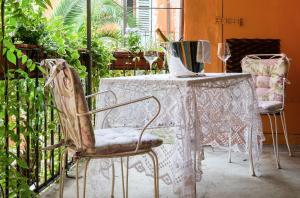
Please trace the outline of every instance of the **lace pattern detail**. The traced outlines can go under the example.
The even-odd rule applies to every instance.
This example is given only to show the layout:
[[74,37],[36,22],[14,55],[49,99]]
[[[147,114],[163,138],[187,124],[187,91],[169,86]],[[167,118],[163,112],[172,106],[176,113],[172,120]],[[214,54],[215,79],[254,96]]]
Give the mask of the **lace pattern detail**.
[[[221,148],[228,149],[230,138],[233,151],[243,152],[248,155],[249,141],[249,134],[252,129],[253,149],[253,155],[255,164],[257,164],[262,148],[262,142],[264,138],[262,131],[262,127],[255,94],[253,87],[251,75],[245,74],[224,74],[220,75],[211,75],[207,77],[199,78],[175,78],[168,75],[139,76],[131,77],[124,77],[108,79],[102,79],[101,83],[100,90],[111,90],[116,94],[119,102],[123,102],[144,96],[153,95],[159,99],[161,103],[161,113],[157,119],[150,125],[151,129],[146,132],[155,134],[163,138],[165,144],[155,149],[159,157],[160,178],[165,184],[173,185],[174,193],[178,194],[182,197],[194,197],[195,183],[201,179],[201,161],[203,158],[203,145],[210,145]],[[130,127],[141,128],[155,111],[155,106],[148,101],[120,108],[105,113],[101,113],[96,116],[96,128],[118,127],[123,126]],[[151,176],[153,175],[153,169],[152,164],[148,156],[141,156],[139,157],[131,157],[129,163],[130,168],[134,168],[139,171]],[[96,105],[103,106],[111,104],[112,99],[108,97],[98,97]],[[109,165],[108,161],[102,160],[102,162],[94,162],[94,166],[103,162],[106,166],[101,166],[104,175],[108,176]],[[231,138],[229,135],[231,129]]]

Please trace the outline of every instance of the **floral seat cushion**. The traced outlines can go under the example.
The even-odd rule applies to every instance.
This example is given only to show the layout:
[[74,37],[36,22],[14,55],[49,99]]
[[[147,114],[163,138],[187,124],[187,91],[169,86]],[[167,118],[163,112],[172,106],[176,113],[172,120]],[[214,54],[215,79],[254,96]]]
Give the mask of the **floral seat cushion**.
[[258,104],[259,109],[261,113],[275,112],[279,111],[282,107],[282,102],[278,101],[259,101]]
[[[137,129],[122,127],[124,128],[115,128],[99,129],[94,131],[95,135],[95,151],[97,154],[101,154],[105,155],[110,154],[115,154],[125,152],[134,151],[136,148],[139,136],[140,136],[140,130],[135,130]],[[144,133],[142,137],[141,144],[139,149],[142,150],[146,150],[155,147],[160,146],[163,142],[162,140],[154,135],[148,133]]]

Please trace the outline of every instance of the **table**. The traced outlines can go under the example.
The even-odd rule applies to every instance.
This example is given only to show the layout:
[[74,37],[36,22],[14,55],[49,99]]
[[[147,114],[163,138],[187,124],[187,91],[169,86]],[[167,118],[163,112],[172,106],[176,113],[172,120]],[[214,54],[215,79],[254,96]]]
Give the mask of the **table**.
[[[207,73],[205,77],[181,78],[177,78],[167,74],[140,76],[109,78],[101,79],[100,91],[110,90],[115,93],[119,102],[123,102],[150,95],[157,97],[160,101],[161,105],[161,113],[154,123],[151,124],[150,132],[160,136],[164,139],[165,144],[156,150],[159,160],[160,178],[165,184],[172,185],[175,193],[182,197],[195,197],[196,188],[196,182],[201,180],[201,161],[203,158],[203,145],[210,145],[217,147],[245,153],[253,160],[253,171],[256,166],[262,150],[262,142],[264,138],[262,131],[262,126],[257,104],[256,96],[253,88],[251,75],[238,73],[234,74]],[[134,105],[112,110],[108,115],[105,113],[96,115],[96,128],[116,127],[120,126],[133,127],[142,127],[156,110],[151,102],[147,101]],[[129,164],[130,168],[134,168],[140,172],[144,172],[148,175],[153,175],[150,160],[145,157],[132,157]],[[97,105],[104,106],[112,103],[112,98],[108,96],[106,97],[101,96],[97,98]]]

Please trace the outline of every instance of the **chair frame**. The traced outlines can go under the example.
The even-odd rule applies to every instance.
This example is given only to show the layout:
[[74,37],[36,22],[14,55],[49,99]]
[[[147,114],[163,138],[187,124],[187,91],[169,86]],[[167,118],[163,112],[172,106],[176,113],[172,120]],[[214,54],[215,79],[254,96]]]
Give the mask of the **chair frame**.
[[[277,117],[276,117],[279,113],[283,130],[286,143],[289,154],[289,156],[293,156],[292,152],[291,151],[289,143],[288,136],[286,121],[284,109],[285,105],[285,88],[286,84],[290,84],[290,83],[286,77],[283,77],[282,86],[283,86],[282,107],[276,111],[272,111],[260,112],[261,115],[267,115],[268,117],[271,129],[272,138],[274,154],[276,162],[277,169],[281,169],[280,161],[279,159],[278,138],[278,134]],[[260,59],[260,56],[270,56],[270,59],[277,57],[281,57],[285,59],[286,59],[288,66],[286,74],[288,74],[290,66],[290,59],[284,54],[252,54],[250,55],[245,56],[248,57],[252,57],[250,58]],[[231,150],[230,148],[229,157],[229,162],[231,162]],[[274,119],[274,128],[273,125],[272,116]],[[274,135],[274,129],[275,131],[275,138]]]
[[[79,176],[78,178],[79,170],[79,160],[84,159],[85,161],[83,191],[83,197],[85,198],[86,194],[86,187],[87,171],[89,163],[91,159],[108,158],[121,158],[122,181],[123,193],[123,198],[128,198],[128,165],[129,157],[138,155],[147,154],[149,155],[152,161],[154,169],[154,197],[157,198],[159,197],[159,174],[158,159],[157,154],[153,151],[152,147],[145,149],[140,149],[142,141],[142,137],[145,131],[152,122],[157,118],[160,113],[161,109],[161,105],[158,99],[154,96],[148,96],[144,97],[138,98],[137,99],[104,107],[91,110],[85,113],[77,113],[76,115],[78,119],[81,116],[92,115],[97,113],[102,112],[108,111],[104,119],[106,119],[108,115],[113,109],[141,102],[147,100],[154,100],[157,105],[157,111],[151,118],[143,127],[140,132],[139,137],[135,150],[131,151],[115,153],[111,154],[91,154],[83,152],[80,150],[72,148],[63,140],[60,143],[43,148],[42,150],[52,150],[59,147],[65,147],[65,150],[61,153],[60,172],[60,178],[59,197],[62,198],[64,189],[64,177],[65,165],[66,158],[68,151],[74,153],[73,158],[75,160],[76,172],[76,185],[77,189],[76,193],[78,198],[80,193],[79,190]],[[112,161],[112,188],[111,197],[114,197],[115,173],[114,163]],[[123,157],[127,157],[126,191],[125,186],[123,170]],[[102,94],[108,93],[108,92],[112,93],[116,103],[116,96],[114,92],[109,90],[89,95],[85,97],[86,99]],[[59,72],[61,65],[57,65],[57,67],[53,68],[52,74],[55,75]],[[47,59],[43,64],[50,64],[54,65],[55,59]],[[56,76],[50,76],[51,82]],[[80,139],[80,145],[82,145],[82,139]],[[46,85],[50,84],[49,80]]]
[[[279,157],[278,140],[278,133],[277,114],[279,113],[283,130],[287,148],[289,153],[289,156],[292,157],[293,155],[291,151],[289,143],[288,136],[286,121],[285,113],[284,109],[285,103],[284,104],[285,98],[285,90],[283,92],[283,99],[282,108],[276,111],[264,112],[260,114],[264,115],[267,115],[268,117],[271,129],[272,137],[273,147],[276,163],[276,167],[279,169],[281,169],[280,161]],[[288,85],[289,81],[285,78],[283,80],[283,89],[285,89],[285,85],[287,83]],[[272,115],[274,119],[274,128],[273,126]],[[274,135],[274,129],[275,131],[275,138]]]

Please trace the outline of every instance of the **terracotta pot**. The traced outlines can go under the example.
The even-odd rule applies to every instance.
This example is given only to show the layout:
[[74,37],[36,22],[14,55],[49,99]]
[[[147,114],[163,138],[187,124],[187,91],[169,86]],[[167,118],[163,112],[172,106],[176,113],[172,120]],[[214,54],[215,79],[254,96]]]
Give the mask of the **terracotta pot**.
[[26,49],[41,49],[41,47],[37,45],[27,44],[15,44],[16,48],[21,49],[19,50]]
[[[115,70],[133,70],[138,69],[145,70],[149,70],[150,68],[149,64],[145,59],[142,52],[136,54],[130,53],[132,52],[117,51],[113,53],[113,55],[116,60],[114,60],[110,66],[110,69]],[[164,58],[164,54],[163,52],[159,52],[159,59],[156,61],[158,69],[162,69],[163,67]]]

